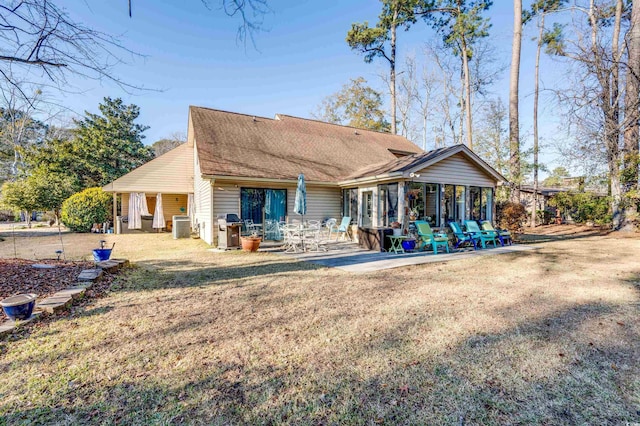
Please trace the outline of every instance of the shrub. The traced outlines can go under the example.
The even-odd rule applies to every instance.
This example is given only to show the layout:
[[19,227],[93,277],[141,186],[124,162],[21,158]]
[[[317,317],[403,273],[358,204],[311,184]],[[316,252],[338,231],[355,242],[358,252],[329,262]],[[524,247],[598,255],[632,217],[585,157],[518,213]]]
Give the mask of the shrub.
[[566,193],[561,192],[554,195],[551,199],[549,204],[560,209],[564,216],[569,216],[575,223],[583,223],[591,221],[597,224],[601,225],[610,223],[612,219],[610,208],[610,200],[608,197],[598,196],[590,192]]
[[537,220],[538,224],[541,224],[546,225],[550,223],[552,219],[552,215],[550,211],[546,210],[537,210]]
[[514,233],[523,233],[523,225],[528,218],[528,215],[523,204],[511,202],[497,203],[497,221],[500,227],[508,230]]
[[64,224],[73,231],[78,232],[89,232],[94,223],[102,223],[106,221],[110,218],[112,197],[107,193],[103,192],[101,188],[88,188],[70,197],[62,204],[61,219]]

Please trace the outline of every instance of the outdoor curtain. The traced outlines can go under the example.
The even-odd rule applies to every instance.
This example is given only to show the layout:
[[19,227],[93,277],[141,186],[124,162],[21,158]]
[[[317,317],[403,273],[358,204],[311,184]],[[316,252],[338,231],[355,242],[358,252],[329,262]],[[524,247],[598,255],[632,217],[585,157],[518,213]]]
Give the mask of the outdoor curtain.
[[141,211],[142,207],[141,202],[141,198],[139,193],[129,193],[128,216],[128,229],[141,229],[142,226],[141,221]]
[[142,216],[150,216],[150,212],[149,211],[145,193],[140,193],[139,196],[140,196],[141,208],[140,212]]
[[166,225],[164,217],[162,201],[162,194],[158,193],[156,196],[156,200],[155,211],[154,213],[152,227],[160,229],[164,228]]
[[286,192],[283,190],[275,190],[267,189],[265,192],[265,216],[266,220],[270,220],[276,222],[284,221],[286,213]]
[[398,216],[397,212],[398,206],[398,184],[389,184],[387,188],[388,188],[387,192],[388,200],[388,218],[389,222],[393,222],[398,220]]

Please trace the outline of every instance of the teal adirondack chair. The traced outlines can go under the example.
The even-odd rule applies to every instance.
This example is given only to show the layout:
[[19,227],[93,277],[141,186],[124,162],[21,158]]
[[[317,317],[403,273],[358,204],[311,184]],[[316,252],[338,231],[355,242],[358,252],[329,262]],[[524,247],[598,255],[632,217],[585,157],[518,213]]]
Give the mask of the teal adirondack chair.
[[454,248],[455,249],[459,248],[462,245],[473,245],[475,251],[477,248],[477,246],[480,241],[479,237],[469,233],[463,231],[460,226],[457,222],[450,222],[449,225],[453,232],[456,238],[457,242]]
[[477,222],[473,220],[465,220],[464,223],[467,231],[473,235],[479,237],[482,247],[482,248],[486,248],[486,243],[488,242],[493,243],[494,247],[497,247],[496,240],[498,239],[497,235],[493,232],[485,231],[481,230]]
[[486,220],[481,222],[482,230],[487,231],[494,232],[502,246],[506,245],[504,244],[512,245],[512,237],[510,231],[507,230],[495,229],[490,221]]
[[415,221],[415,226],[416,226],[418,235],[421,241],[419,248],[419,250],[424,249],[427,245],[431,245],[434,252],[434,254],[438,254],[438,247],[441,247],[445,249],[448,254],[449,250],[448,236],[444,233],[436,233],[434,234],[428,222],[424,221]]
[[340,236],[347,236],[351,238],[348,233],[348,228],[350,224],[351,220],[351,217],[347,216],[343,217],[341,222],[339,226],[330,228],[330,235],[335,233],[336,235],[336,242]]

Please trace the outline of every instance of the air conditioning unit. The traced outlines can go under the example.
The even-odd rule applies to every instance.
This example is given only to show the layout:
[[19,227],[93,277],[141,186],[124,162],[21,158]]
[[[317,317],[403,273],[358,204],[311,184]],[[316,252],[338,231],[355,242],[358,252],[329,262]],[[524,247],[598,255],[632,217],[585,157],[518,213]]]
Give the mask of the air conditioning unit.
[[184,238],[189,238],[190,234],[191,221],[189,216],[174,215],[172,218],[172,227],[173,239]]

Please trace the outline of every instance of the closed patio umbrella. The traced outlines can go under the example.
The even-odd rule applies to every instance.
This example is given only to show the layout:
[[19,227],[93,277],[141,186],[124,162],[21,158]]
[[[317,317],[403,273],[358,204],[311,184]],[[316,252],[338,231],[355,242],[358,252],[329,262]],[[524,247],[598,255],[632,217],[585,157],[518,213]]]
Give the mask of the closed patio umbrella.
[[165,227],[166,225],[163,213],[162,194],[158,193],[156,196],[156,202],[152,226],[154,228],[161,229]]
[[295,198],[294,209],[294,213],[302,215],[302,220],[304,223],[304,216],[307,212],[306,191],[306,187],[304,174],[299,174]]

